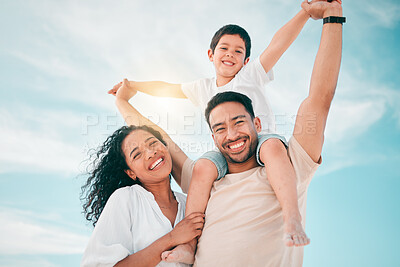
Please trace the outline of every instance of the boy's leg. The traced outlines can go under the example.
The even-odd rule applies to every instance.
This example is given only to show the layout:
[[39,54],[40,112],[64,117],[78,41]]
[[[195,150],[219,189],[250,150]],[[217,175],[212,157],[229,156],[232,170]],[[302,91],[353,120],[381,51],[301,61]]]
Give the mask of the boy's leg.
[[284,240],[287,246],[303,246],[309,244],[310,241],[304,231],[301,222],[301,215],[299,211],[298,204],[296,177],[293,167],[288,157],[286,148],[280,139],[275,138],[271,138],[260,144],[259,159],[265,164],[266,168],[267,177],[276,195],[278,200],[281,204],[284,222],[284,229],[285,233]]
[[[225,160],[220,152],[211,151],[203,155],[195,164],[193,169],[192,178],[189,188],[186,206],[185,217],[194,212],[205,212],[213,182],[226,175],[227,169],[226,161]],[[171,251],[162,252],[162,260],[169,262],[181,262],[189,264],[193,264],[197,243],[197,239],[193,239],[191,242],[179,245]]]

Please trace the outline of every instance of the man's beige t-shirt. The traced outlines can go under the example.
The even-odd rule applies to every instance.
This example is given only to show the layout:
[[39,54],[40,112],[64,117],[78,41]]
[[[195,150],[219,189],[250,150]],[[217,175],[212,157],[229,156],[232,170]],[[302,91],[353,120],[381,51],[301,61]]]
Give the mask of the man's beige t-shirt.
[[[303,248],[285,246],[283,239],[284,234],[283,227],[282,209],[270,184],[266,178],[265,167],[257,167],[244,172],[226,175],[223,179],[214,182],[206,211],[206,219],[203,231],[198,243],[194,266],[267,266],[276,267],[301,266],[303,261]],[[321,162],[315,163],[307,154],[294,137],[289,140],[288,154],[296,171],[299,207],[303,220],[303,227],[305,224],[307,188],[312,177]],[[182,177],[190,177],[194,162],[188,159],[183,166]]]

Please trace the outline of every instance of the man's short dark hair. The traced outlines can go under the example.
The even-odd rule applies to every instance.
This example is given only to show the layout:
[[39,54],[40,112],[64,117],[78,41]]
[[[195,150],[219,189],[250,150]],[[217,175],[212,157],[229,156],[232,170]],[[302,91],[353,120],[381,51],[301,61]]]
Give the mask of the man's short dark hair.
[[209,119],[211,111],[216,107],[221,104],[227,102],[236,102],[242,104],[253,120],[255,116],[252,104],[252,100],[250,98],[243,94],[236,92],[230,91],[226,91],[228,92],[224,92],[216,94],[208,103],[205,112],[205,117],[208,124],[211,130],[211,127]]
[[213,54],[220,39],[225,35],[239,35],[242,40],[244,41],[245,45],[245,59],[246,59],[250,56],[251,44],[251,40],[249,35],[246,30],[241,27],[237,25],[231,24],[222,27],[215,33],[212,39],[210,44],[210,48]]

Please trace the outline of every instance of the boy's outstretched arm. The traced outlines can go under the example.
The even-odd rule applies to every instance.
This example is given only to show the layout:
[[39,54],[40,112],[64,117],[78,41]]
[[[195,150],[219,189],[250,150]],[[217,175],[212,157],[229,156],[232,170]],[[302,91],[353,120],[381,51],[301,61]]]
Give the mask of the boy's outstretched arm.
[[[303,8],[288,22],[276,32],[267,48],[263,52],[260,56],[260,61],[265,71],[265,72],[269,72],[276,63],[297,37],[310,17],[310,15]],[[327,2],[327,0],[315,0],[311,2]],[[341,0],[335,0],[336,2],[341,3]],[[313,17],[314,19],[318,18]]]
[[[129,88],[135,91],[139,91],[153,96],[164,97],[183,98],[187,98],[183,92],[181,88],[181,84],[174,84],[161,81],[151,81],[143,82],[129,81]],[[122,84],[122,81],[113,87],[113,89],[109,90],[108,93],[115,95]]]
[[145,117],[128,102],[136,93],[136,91],[129,87],[129,83],[126,79],[120,83],[120,86],[116,94],[116,98],[115,102],[117,107],[124,119],[127,125],[135,125],[139,126],[144,125],[151,127],[156,130],[160,132],[164,140],[167,144],[168,149],[171,155],[173,161],[173,165],[172,174],[178,185],[181,185],[181,177],[182,169],[183,165],[187,158],[187,156],[163,129]]

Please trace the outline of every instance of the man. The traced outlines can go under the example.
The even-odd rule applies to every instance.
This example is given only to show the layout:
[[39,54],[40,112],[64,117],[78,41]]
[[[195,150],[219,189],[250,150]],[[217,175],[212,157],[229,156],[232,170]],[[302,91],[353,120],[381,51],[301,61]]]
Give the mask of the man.
[[[303,259],[303,248],[285,247],[283,240],[283,220],[281,207],[269,183],[265,178],[265,167],[259,167],[256,160],[257,134],[261,128],[260,120],[255,118],[248,97],[237,93],[227,92],[216,96],[210,101],[206,111],[206,115],[215,143],[228,162],[229,175],[214,183],[206,211],[206,221],[199,241],[194,266],[301,266]],[[324,138],[324,132],[328,113],[335,91],[340,67],[342,44],[342,8],[338,2],[321,2],[313,5],[303,2],[304,8],[317,19],[330,17],[323,26],[321,41],[314,65],[308,97],[304,100],[299,109],[292,137],[289,142],[288,153],[296,173],[299,206],[303,225],[305,224],[305,216],[307,189],[311,178],[321,162],[321,154]],[[190,175],[194,162],[188,159],[184,164],[181,178]]]

